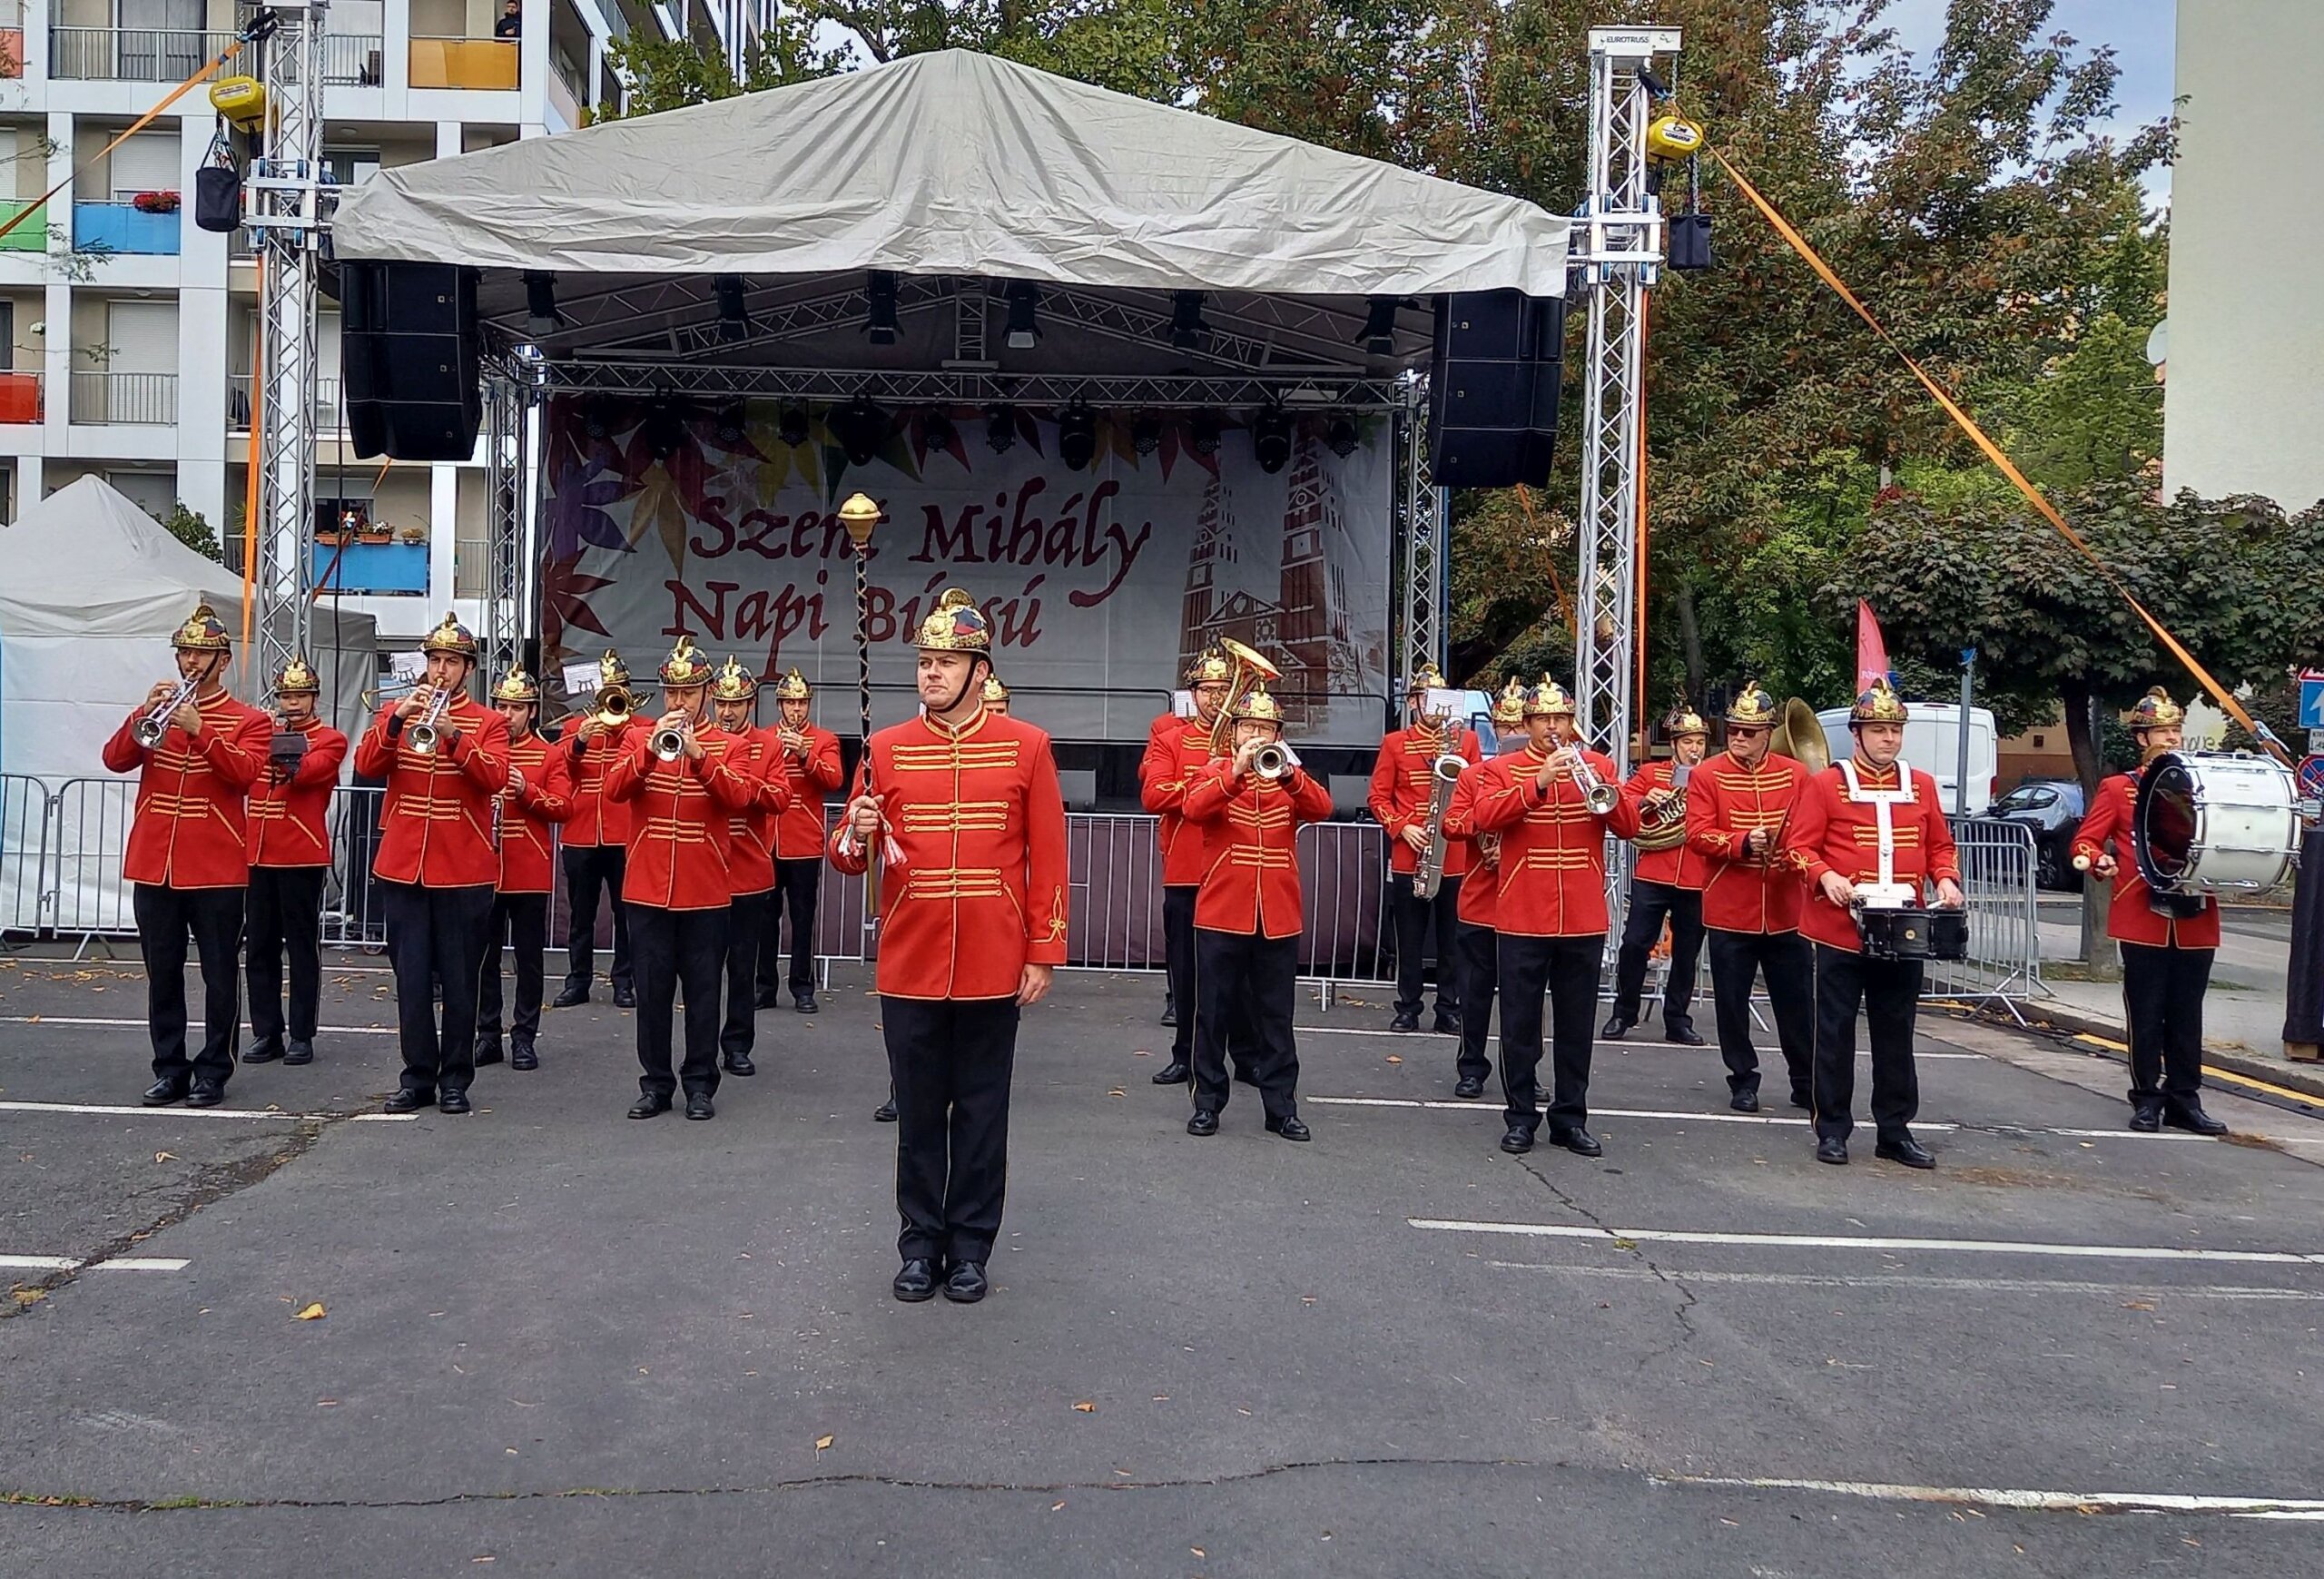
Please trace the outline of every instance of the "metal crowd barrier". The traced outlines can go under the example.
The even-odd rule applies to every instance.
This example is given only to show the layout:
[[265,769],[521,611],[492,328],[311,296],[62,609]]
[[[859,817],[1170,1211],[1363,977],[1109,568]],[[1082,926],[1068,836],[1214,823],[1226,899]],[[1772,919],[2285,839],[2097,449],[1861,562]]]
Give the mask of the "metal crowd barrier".
[[48,892],[45,881],[50,791],[43,780],[22,775],[0,775],[0,932],[37,932],[45,924],[44,903]]
[[2014,1015],[2015,1003],[2042,993],[2034,839],[2028,824],[2008,821],[1967,817],[1952,823],[1969,916],[1968,954],[1963,961],[1929,962],[1924,972],[1923,999],[1966,1000],[1974,1004],[1997,1000]]

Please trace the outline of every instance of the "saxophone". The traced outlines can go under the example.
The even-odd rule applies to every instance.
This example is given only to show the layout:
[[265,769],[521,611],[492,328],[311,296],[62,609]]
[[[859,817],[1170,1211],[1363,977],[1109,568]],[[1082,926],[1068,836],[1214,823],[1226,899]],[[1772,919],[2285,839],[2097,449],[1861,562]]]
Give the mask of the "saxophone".
[[1435,755],[1431,764],[1431,793],[1427,814],[1428,845],[1418,856],[1413,877],[1413,893],[1418,899],[1433,899],[1442,884],[1447,849],[1444,824],[1453,790],[1468,762],[1462,755],[1449,752]]

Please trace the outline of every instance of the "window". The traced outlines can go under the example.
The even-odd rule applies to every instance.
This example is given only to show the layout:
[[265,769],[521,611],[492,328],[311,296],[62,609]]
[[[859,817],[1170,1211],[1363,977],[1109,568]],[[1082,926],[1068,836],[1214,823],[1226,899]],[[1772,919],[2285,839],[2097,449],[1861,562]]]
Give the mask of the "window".
[[379,172],[381,166],[381,155],[378,150],[327,150],[323,153],[321,162],[326,179],[343,187],[359,185]]
[[2004,813],[2037,810],[2055,804],[2058,799],[2056,790],[2045,785],[2030,785],[2020,786],[2001,799],[1994,808],[1996,813]]

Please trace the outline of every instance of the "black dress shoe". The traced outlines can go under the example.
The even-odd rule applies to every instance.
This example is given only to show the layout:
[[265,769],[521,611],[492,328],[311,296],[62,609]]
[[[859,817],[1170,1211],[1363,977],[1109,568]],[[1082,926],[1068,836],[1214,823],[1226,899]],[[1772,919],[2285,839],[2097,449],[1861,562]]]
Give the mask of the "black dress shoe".
[[1246,1066],[1237,1065],[1233,1071],[1232,1078],[1236,1082],[1256,1087],[1258,1083],[1255,1076]]
[[748,1077],[755,1075],[755,1064],[747,1053],[737,1053],[722,1058],[723,1070],[727,1073],[741,1077]]
[[1788,1100],[1791,1106],[1796,1109],[1809,1111],[1813,1111],[1813,1101],[1811,1092],[1795,1088],[1790,1093]]
[[1834,1165],[1846,1165],[1849,1161],[1846,1140],[1828,1138],[1818,1140],[1816,1150],[1816,1159],[1818,1162]]
[[819,1004],[812,992],[806,992],[796,994],[794,998],[794,1007],[797,1013],[803,1014],[815,1014],[819,1012]]
[[672,1099],[665,1095],[647,1093],[641,1095],[627,1111],[627,1117],[634,1120],[646,1120],[657,1117],[671,1110]]
[[431,1091],[418,1090],[410,1088],[400,1088],[384,1103],[384,1110],[389,1113],[403,1114],[415,1112],[432,1104],[435,1099]]
[[1482,1096],[1483,1088],[1482,1078],[1472,1075],[1458,1078],[1454,1090],[1454,1097],[1464,1100],[1475,1099]]
[[989,1293],[989,1284],[981,1263],[964,1260],[952,1265],[942,1287],[943,1295],[950,1302],[970,1304],[980,1301]]
[[514,1042],[511,1046],[509,1055],[509,1067],[516,1071],[531,1071],[538,1069],[538,1060],[536,1046],[530,1042]]
[[1883,1139],[1876,1141],[1875,1151],[1876,1158],[1893,1161],[1915,1169],[1933,1169],[1936,1165],[1935,1156],[1909,1136],[1894,1139]]
[[2229,1133],[2229,1125],[2207,1113],[2196,1100],[2165,1100],[2162,1118],[2169,1126],[2207,1136],[2221,1136]]
[[472,1062],[477,1067],[501,1064],[504,1061],[502,1046],[497,1041],[480,1041],[477,1044]]
[[141,1104],[150,1108],[172,1105],[183,1100],[188,1093],[189,1082],[187,1079],[174,1076],[157,1079],[141,1096]]
[[1166,1027],[1175,1027],[1177,1021],[1175,1004],[1167,1002],[1160,1016],[1159,1023]]
[[192,1084],[184,1099],[184,1105],[189,1108],[203,1109],[218,1107],[224,1101],[224,1085],[219,1081],[196,1079]]
[[635,1005],[635,988],[616,985],[612,989],[612,1002],[614,1006],[619,1009],[633,1009]]
[[1622,1040],[1636,1022],[1617,1012],[1609,1019],[1601,1028],[1600,1033],[1600,1039],[1617,1041]]
[[310,1064],[314,1060],[314,1051],[310,1041],[303,1040],[292,1040],[290,1044],[282,1061],[286,1065],[298,1066]]
[[1189,1135],[1206,1137],[1216,1135],[1219,1126],[1219,1120],[1216,1111],[1206,1109],[1196,1109],[1187,1122],[1186,1130]]
[[898,1121],[898,1113],[892,1097],[875,1109],[872,1116],[877,1123],[892,1123]]
[[1152,1083],[1158,1085],[1186,1084],[1191,1073],[1189,1064],[1174,1059],[1152,1077]]
[[753,1001],[753,1011],[781,1008],[782,999],[780,992],[765,991],[755,994]]
[[2128,1128],[2135,1132],[2156,1133],[2161,1128],[2162,1106],[2160,1098],[2141,1098],[2133,1100],[2132,1115]]
[[1509,1127],[1499,1143],[1501,1150],[1512,1155],[1522,1155],[1533,1149],[1535,1139],[1533,1130],[1522,1125]]
[[1296,1115],[1279,1117],[1268,1115],[1264,1122],[1266,1130],[1285,1140],[1296,1142],[1309,1142],[1312,1139],[1312,1131]]
[[1699,1047],[1706,1044],[1706,1039],[1689,1025],[1674,1028],[1666,1028],[1665,1041],[1673,1044]]
[[899,1301],[914,1303],[926,1301],[933,1298],[936,1290],[935,1268],[932,1260],[923,1258],[913,1258],[903,1262],[892,1283],[892,1294]]
[[438,1112],[447,1115],[465,1115],[473,1111],[470,1100],[465,1089],[447,1088],[440,1091],[438,1103]]
[[686,1094],[684,1116],[688,1120],[707,1120],[715,1117],[715,1110],[714,1100],[709,1093],[698,1091]]
[[586,985],[568,985],[563,988],[550,1004],[551,1009],[565,1009],[588,1002],[590,996],[589,988]]
[[282,1061],[285,1056],[285,1050],[280,1042],[265,1041],[255,1043],[241,1054],[241,1061],[248,1066]]
[[1419,1018],[1417,1011],[1398,1010],[1393,1017],[1391,1026],[1392,1031],[1403,1032],[1417,1031],[1419,1028]]
[[1757,1113],[1760,1111],[1760,1101],[1756,1090],[1734,1092],[1730,1098],[1730,1108],[1738,1113]]
[[1602,1156],[1603,1147],[1586,1129],[1578,1126],[1569,1129],[1551,1129],[1551,1140],[1552,1144],[1586,1158],[1597,1158]]
[[1439,1009],[1433,1018],[1432,1029],[1435,1034],[1460,1035],[1462,1029],[1462,1021],[1460,1011]]

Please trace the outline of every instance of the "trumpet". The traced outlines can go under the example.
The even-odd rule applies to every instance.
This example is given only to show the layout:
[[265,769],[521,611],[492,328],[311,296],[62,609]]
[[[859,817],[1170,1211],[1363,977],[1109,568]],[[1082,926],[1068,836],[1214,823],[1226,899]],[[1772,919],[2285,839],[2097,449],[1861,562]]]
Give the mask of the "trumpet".
[[1442,885],[1447,844],[1444,824],[1453,790],[1468,764],[1464,757],[1450,752],[1435,755],[1431,764],[1431,794],[1427,815],[1428,845],[1417,859],[1413,891],[1421,899],[1433,899]]
[[1568,747],[1573,754],[1572,777],[1582,794],[1586,808],[1594,815],[1604,815],[1612,810],[1620,798],[1619,792],[1600,776],[1579,745]]
[[140,746],[150,748],[158,744],[169,728],[171,716],[182,706],[193,698],[199,683],[193,678],[181,678],[172,693],[148,714],[140,717],[133,726],[133,736]]
[[650,748],[657,759],[665,762],[674,762],[685,754],[685,737],[684,728],[677,726],[665,726],[656,729],[649,738]]
[[452,693],[449,687],[434,691],[427,712],[407,731],[407,742],[410,750],[419,755],[433,755],[438,747],[440,734],[438,725],[448,706]]
[[1272,742],[1260,746],[1254,755],[1252,770],[1257,777],[1271,781],[1277,781],[1286,776],[1292,768],[1288,749],[1278,742]]

